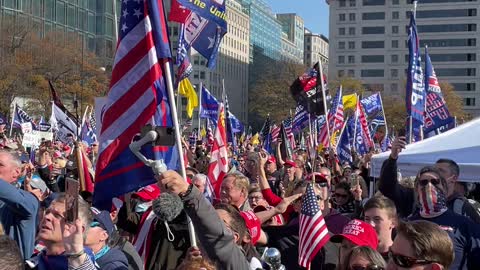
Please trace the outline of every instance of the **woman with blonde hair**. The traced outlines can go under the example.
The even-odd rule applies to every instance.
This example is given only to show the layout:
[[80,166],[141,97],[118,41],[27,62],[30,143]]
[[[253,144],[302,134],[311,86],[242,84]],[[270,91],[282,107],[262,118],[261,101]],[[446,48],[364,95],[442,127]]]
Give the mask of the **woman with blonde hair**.
[[368,246],[355,246],[351,251],[343,263],[343,270],[381,270],[386,269],[386,263],[380,253]]

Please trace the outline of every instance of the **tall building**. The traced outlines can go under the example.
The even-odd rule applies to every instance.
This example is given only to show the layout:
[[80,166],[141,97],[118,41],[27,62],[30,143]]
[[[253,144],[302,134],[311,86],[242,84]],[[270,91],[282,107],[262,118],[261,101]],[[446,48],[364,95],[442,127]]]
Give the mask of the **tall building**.
[[[349,76],[362,79],[370,90],[381,90],[390,95],[404,95],[405,91],[406,71],[408,63],[407,31],[410,13],[413,7],[408,0],[332,0],[327,2],[330,6],[330,48],[329,73],[330,77]],[[418,7],[416,15],[420,44],[422,48],[427,45],[439,82],[446,81],[452,84],[463,100],[464,110],[474,115],[480,115],[480,36],[479,3],[475,0],[423,0],[418,2]]]
[[[281,23],[282,27],[282,31],[287,34],[287,39],[293,43],[293,55],[298,63],[303,63],[304,37],[304,22],[302,18],[296,14],[292,13],[285,14],[277,14],[276,16],[277,20]],[[291,54],[290,51],[286,53]],[[282,41],[282,46],[284,44]]]
[[306,28],[305,27],[304,42],[304,64],[309,67],[313,66],[316,62],[321,62],[323,67],[328,68],[329,50],[329,42],[328,38],[323,35],[319,34],[315,34]]
[[250,30],[249,15],[239,2],[235,0],[226,0],[226,10],[228,30],[221,43],[215,69],[211,70],[206,67],[206,59],[193,49],[191,51],[191,59],[193,66],[193,74],[189,76],[191,81],[195,86],[199,90],[201,81],[207,89],[218,98],[222,98],[222,80],[224,80],[226,92],[228,96],[230,111],[241,121],[247,124],[248,118],[248,89],[250,49]]
[[280,60],[286,62],[291,62],[301,64],[303,63],[303,58],[299,58],[298,55],[298,51],[299,51],[294,43],[289,39],[288,40],[288,36],[286,32],[282,32],[281,45],[281,53]]
[[[5,0],[0,2],[0,24],[10,19],[16,19],[17,24],[21,23],[29,26],[42,37],[46,36],[49,32],[56,32],[56,37],[62,39],[66,39],[69,34],[77,34],[84,38],[84,47],[90,51],[94,52],[107,63],[110,63],[114,53],[114,5],[113,1],[59,0]],[[119,6],[121,1],[117,0]]]

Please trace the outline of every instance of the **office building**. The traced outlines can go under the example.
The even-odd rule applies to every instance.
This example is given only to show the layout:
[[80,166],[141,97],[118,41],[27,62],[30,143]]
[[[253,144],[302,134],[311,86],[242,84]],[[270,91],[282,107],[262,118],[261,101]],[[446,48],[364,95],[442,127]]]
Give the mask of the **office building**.
[[[55,32],[56,39],[65,39],[72,34],[77,34],[81,37],[84,37],[84,45],[86,49],[97,54],[97,56],[104,60],[104,64],[111,64],[114,52],[114,5],[113,1],[109,1],[63,0],[5,0],[0,2],[0,23],[4,23],[8,20],[16,19],[17,24],[21,23],[30,27],[41,37],[44,37],[50,33]],[[116,1],[120,6],[120,1]]]
[[[341,76],[349,76],[361,79],[371,91],[381,90],[390,95],[404,95],[405,91],[406,71],[408,63],[407,31],[410,13],[413,7],[409,0],[332,0],[327,2],[330,6],[330,27],[329,74],[331,79]],[[418,2],[417,21],[420,43],[423,52],[424,45],[428,45],[431,58],[437,75],[440,82],[445,81],[451,83],[462,98],[464,107],[467,113],[474,115],[480,115],[480,35],[479,2],[475,0],[425,0]]]
[[298,63],[303,63],[304,37],[304,23],[303,19],[299,16],[293,13],[286,14],[276,14],[277,20],[281,23],[282,27],[282,31],[287,34],[287,38],[294,46],[290,46],[282,40],[282,55],[285,51],[284,48],[291,47],[292,52],[286,51],[288,58],[291,54],[295,59],[291,59]]
[[193,49],[191,51],[191,61],[193,65],[193,72],[189,79],[199,90],[202,81],[206,88],[219,99],[221,99],[223,86],[221,81],[224,80],[226,92],[228,96],[230,109],[233,114],[242,122],[247,123],[248,119],[248,89],[250,49],[250,30],[249,15],[239,2],[235,0],[226,0],[226,8],[228,31],[221,43],[215,69],[211,70],[206,67],[206,59]]
[[309,67],[313,66],[316,62],[321,62],[325,70],[328,66],[329,39],[323,35],[313,33],[305,27],[304,40],[304,64]]
[[280,60],[283,62],[289,62],[293,63],[302,64],[303,62],[303,58],[298,58],[300,57],[298,55],[299,51],[295,44],[289,39],[287,34],[286,32],[282,32],[281,45],[281,53]]

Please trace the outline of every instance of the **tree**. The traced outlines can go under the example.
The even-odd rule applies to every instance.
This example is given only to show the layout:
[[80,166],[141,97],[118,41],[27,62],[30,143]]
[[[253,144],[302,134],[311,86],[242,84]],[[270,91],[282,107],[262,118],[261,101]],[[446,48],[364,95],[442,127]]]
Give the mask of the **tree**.
[[285,62],[276,62],[276,64],[265,65],[261,66],[266,70],[259,71],[262,76],[258,76],[255,83],[250,85],[249,92],[249,110],[251,114],[249,118],[255,127],[259,128],[268,114],[272,120],[278,123],[290,115],[291,110],[293,114],[296,105],[294,100],[290,93],[289,88],[293,81],[300,75],[305,72],[305,67],[300,64]]
[[363,82],[361,80],[351,77],[343,76],[330,81],[329,82],[329,89],[331,90],[335,90],[334,93],[342,84],[342,89],[343,95],[346,95],[355,93],[359,95],[359,96],[363,95],[366,90],[367,89],[363,86]]
[[51,98],[48,80],[52,81],[67,107],[72,99],[75,94],[80,102],[79,114],[89,104],[93,104],[93,97],[104,95],[108,89],[109,78],[106,73],[100,70],[103,62],[92,53],[85,49],[85,44],[77,34],[70,34],[66,36],[63,32],[51,32],[41,39],[37,34],[37,30],[27,23],[18,22],[14,23],[5,20],[0,29],[0,71],[0,93],[3,97],[0,103],[0,111],[5,114],[9,111],[10,105],[15,97],[23,97],[33,101],[29,103],[25,110],[36,115],[49,115]]
[[469,115],[464,111],[461,97],[459,96],[452,85],[446,81],[444,81],[439,83],[442,93],[447,105],[447,107],[452,117],[457,117],[457,119],[461,120],[469,120]]

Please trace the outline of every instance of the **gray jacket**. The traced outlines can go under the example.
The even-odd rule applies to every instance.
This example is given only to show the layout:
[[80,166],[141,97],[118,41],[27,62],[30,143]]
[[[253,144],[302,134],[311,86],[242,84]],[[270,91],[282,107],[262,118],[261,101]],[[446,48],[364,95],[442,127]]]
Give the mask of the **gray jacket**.
[[233,270],[250,270],[249,263],[242,250],[235,243],[233,235],[226,227],[223,222],[218,216],[214,208],[198,189],[194,186],[189,194],[183,198],[185,211],[191,219],[195,228],[197,237],[210,259],[218,264],[220,269]]

